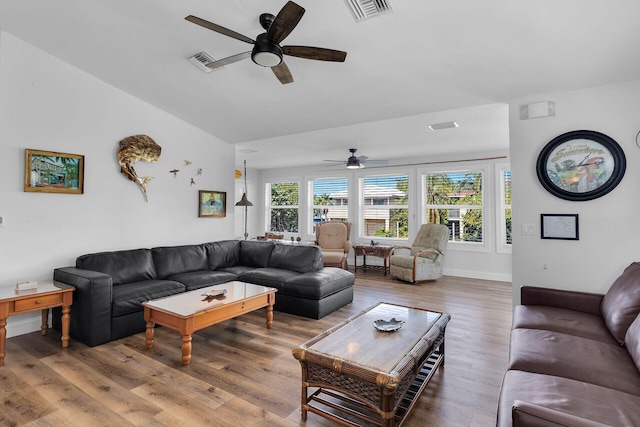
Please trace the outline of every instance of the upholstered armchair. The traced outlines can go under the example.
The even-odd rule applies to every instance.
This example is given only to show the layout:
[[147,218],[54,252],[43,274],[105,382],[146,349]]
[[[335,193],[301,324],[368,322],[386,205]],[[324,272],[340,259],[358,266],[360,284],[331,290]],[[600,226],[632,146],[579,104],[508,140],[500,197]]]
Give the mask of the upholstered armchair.
[[438,224],[422,224],[411,247],[407,246],[397,246],[390,252],[390,273],[392,277],[411,283],[422,280],[434,280],[440,278],[443,274],[443,270],[444,256],[450,232],[447,226]]
[[321,249],[325,267],[339,267],[345,269],[347,268],[347,256],[351,247],[351,242],[349,241],[351,228],[351,223],[340,221],[327,221],[316,224],[316,243]]

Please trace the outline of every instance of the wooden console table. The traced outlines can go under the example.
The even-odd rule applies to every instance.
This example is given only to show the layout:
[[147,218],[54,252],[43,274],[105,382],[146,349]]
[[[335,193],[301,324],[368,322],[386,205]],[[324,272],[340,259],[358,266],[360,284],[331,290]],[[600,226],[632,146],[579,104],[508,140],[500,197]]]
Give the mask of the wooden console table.
[[7,317],[40,310],[42,314],[42,322],[41,329],[42,335],[46,335],[48,327],[48,321],[49,309],[55,307],[62,307],[62,347],[67,348],[69,343],[70,307],[72,300],[72,293],[75,287],[55,281],[38,281],[36,289],[32,289],[17,291],[14,285],[0,287],[0,366],[4,365]]
[[[383,271],[385,275],[389,272],[389,256],[391,251],[396,245],[353,245],[354,255],[354,267],[356,272],[359,267],[365,270],[372,270]],[[382,258],[384,262],[384,266],[370,265],[366,265],[366,259],[367,255]],[[358,255],[363,257],[363,264],[358,267],[357,260]]]

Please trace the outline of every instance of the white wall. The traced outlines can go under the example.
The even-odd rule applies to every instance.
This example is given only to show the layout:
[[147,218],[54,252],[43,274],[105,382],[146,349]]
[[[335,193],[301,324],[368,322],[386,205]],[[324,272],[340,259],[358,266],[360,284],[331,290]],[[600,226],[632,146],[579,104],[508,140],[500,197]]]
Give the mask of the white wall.
[[[4,225],[0,227],[0,285],[12,286],[18,281],[51,279],[54,268],[74,264],[76,256],[93,252],[165,245],[198,243],[234,237],[235,184],[234,179],[235,152],[234,147],[37,49],[2,31],[0,35],[0,158],[4,161],[0,173],[0,216],[4,218]],[[85,186],[84,195],[36,193],[23,192],[25,148],[85,155]],[[163,148],[158,163],[137,163],[135,168],[139,175],[155,177],[148,185],[149,202],[145,203],[139,187],[121,174],[116,155],[119,140],[135,134],[148,134]],[[226,191],[229,197],[226,218],[197,218],[198,193],[200,189]],[[10,317],[7,331],[10,336],[39,329],[39,314]],[[180,170],[176,178],[168,172],[175,168]],[[197,167],[203,169],[202,177],[196,175]],[[193,161],[192,166],[185,166],[184,160]],[[192,176],[197,185],[189,185]]]
[[[482,166],[486,168],[484,194],[488,201],[486,205],[484,230],[485,234],[485,247],[478,250],[470,250],[468,245],[452,243],[448,245],[444,270],[445,274],[457,276],[491,280],[511,281],[511,253],[498,253],[496,239],[496,217],[494,209],[494,201],[496,197],[495,167],[496,163],[509,163],[508,155],[504,150],[451,156],[428,156],[394,161],[393,164],[415,164],[423,162],[432,162],[488,158],[497,158],[493,160],[480,160],[472,162],[454,162],[429,166],[421,165],[400,167],[368,168],[356,171],[328,169],[322,165],[313,167],[261,170],[260,174],[261,182],[257,189],[259,195],[260,206],[264,206],[265,199],[264,188],[268,180],[289,179],[304,183],[308,180],[326,177],[344,176],[350,179],[350,192],[357,195],[357,182],[359,178],[373,174],[407,174],[410,178],[410,201],[409,238],[405,240],[385,239],[383,243],[407,245],[413,240],[421,222],[419,213],[420,207],[413,201],[421,199],[421,188],[413,183],[419,182],[419,176],[423,170],[454,170]],[[250,236],[263,235],[266,230],[265,210],[260,207],[254,210],[250,215]],[[371,238],[359,238],[359,223],[354,219],[352,225],[351,243],[366,244]],[[358,218],[358,204],[349,202],[349,218]],[[312,240],[316,237],[306,233],[306,227],[301,227],[299,235],[303,240]],[[300,204],[307,200],[308,192],[304,184],[300,187]],[[367,264],[381,264],[380,258],[368,257]],[[300,214],[300,223],[305,223],[308,219],[303,208]],[[348,257],[348,263],[353,266],[353,250]]]
[[[627,265],[639,258],[637,244],[640,239],[638,214],[640,207],[638,188],[640,181],[640,149],[636,144],[636,135],[640,129],[640,81],[572,92],[545,94],[514,100],[510,105],[510,149],[513,185],[513,275],[514,303],[519,303],[519,288],[524,284],[601,293],[605,293],[611,284]],[[542,187],[536,176],[536,160],[543,147],[555,137],[569,131],[582,129],[598,131],[612,137],[624,150],[627,162],[626,173],[622,181],[613,191],[598,199],[580,202],[567,201],[553,196]],[[579,241],[540,240],[540,215],[543,213],[579,214]],[[542,101],[556,101],[556,117],[527,120],[519,120],[519,106]],[[535,236],[521,235],[521,226],[526,223],[535,224]]]

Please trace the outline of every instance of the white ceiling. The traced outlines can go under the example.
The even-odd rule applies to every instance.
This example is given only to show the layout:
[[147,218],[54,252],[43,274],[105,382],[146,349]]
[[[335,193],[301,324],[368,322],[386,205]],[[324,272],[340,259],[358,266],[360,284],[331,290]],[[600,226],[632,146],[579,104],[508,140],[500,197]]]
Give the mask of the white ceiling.
[[[296,82],[282,86],[270,71],[245,60],[205,74],[186,59],[204,49],[217,60],[250,49],[250,45],[192,24],[183,18],[192,14],[253,38],[263,31],[257,20],[262,12],[278,13],[285,0],[4,0],[0,2],[0,28],[33,45],[238,147],[239,159],[246,158],[254,168],[284,167],[294,161],[300,164],[321,164],[323,159],[346,158],[350,147],[359,148],[358,154],[388,159],[508,148],[507,101],[532,94],[569,90],[640,79],[640,3],[636,0],[491,0],[424,1],[390,0],[394,12],[356,23],[343,0],[296,0],[307,11],[299,24],[283,43],[331,48],[349,52],[343,64],[284,57]],[[461,127],[429,134],[425,125],[455,119]]]

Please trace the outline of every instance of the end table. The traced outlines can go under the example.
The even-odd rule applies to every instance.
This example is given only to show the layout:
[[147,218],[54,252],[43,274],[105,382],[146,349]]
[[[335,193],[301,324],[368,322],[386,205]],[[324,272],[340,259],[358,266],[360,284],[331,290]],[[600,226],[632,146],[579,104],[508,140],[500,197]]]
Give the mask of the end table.
[[42,335],[47,334],[49,309],[55,307],[62,307],[62,335],[61,340],[63,349],[67,347],[69,343],[70,309],[72,302],[72,293],[75,287],[55,281],[47,280],[38,282],[36,289],[17,291],[14,285],[0,287],[0,366],[4,365],[6,337],[6,325],[8,316],[37,311],[41,311],[42,320],[41,331]]
[[[354,267],[356,272],[359,267],[365,270],[371,270],[382,271],[386,275],[389,271],[389,264],[388,260],[391,251],[396,245],[353,245],[354,255]],[[366,265],[366,259],[367,255],[382,258],[384,263],[384,266],[372,265]],[[357,261],[358,256],[363,256],[363,261],[362,265],[358,266]]]

